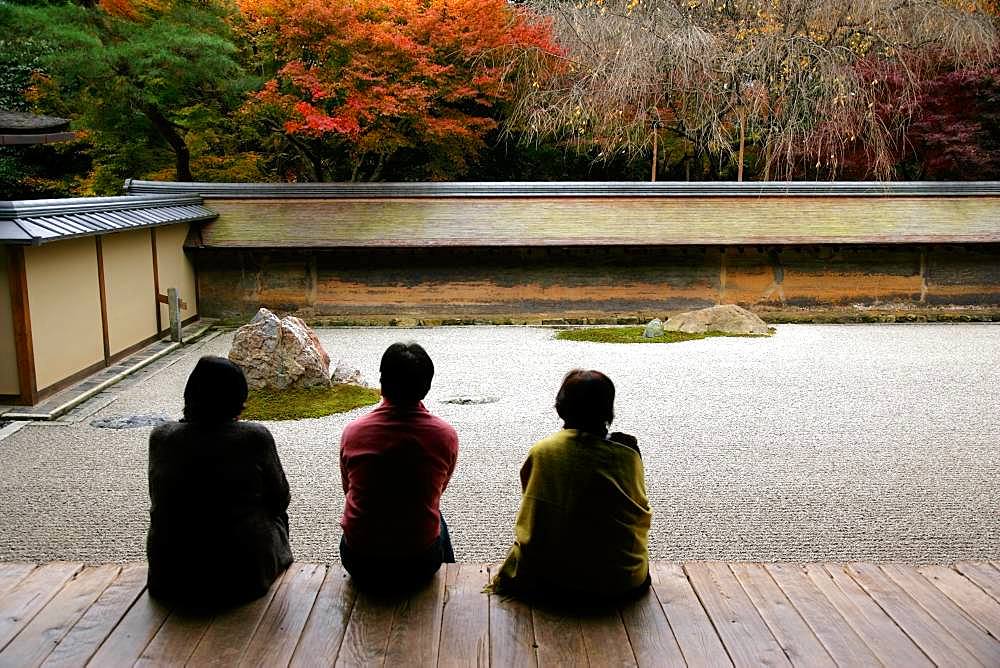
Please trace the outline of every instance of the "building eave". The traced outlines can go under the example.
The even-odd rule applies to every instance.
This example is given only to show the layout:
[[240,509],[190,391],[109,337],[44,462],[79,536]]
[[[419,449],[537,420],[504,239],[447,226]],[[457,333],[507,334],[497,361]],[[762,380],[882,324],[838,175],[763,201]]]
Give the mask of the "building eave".
[[314,198],[321,199],[494,198],[546,198],[561,197],[585,198],[746,197],[929,197],[1000,196],[1000,181],[978,182],[584,182],[432,182],[410,183],[214,183],[149,181],[130,179],[125,182],[125,191],[130,194],[197,194],[209,199],[276,199]]

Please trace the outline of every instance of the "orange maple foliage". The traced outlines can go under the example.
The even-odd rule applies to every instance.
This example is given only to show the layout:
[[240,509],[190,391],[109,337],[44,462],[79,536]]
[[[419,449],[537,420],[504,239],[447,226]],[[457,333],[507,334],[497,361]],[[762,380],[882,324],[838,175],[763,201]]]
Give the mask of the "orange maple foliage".
[[484,135],[496,126],[494,107],[511,95],[504,79],[516,69],[520,58],[555,52],[547,25],[532,21],[530,16],[502,0],[355,0],[335,4],[324,0],[239,0],[239,6],[256,46],[277,63],[277,73],[250,102],[282,113],[284,132],[297,136],[350,143],[356,155],[387,155],[401,148],[431,145],[453,154],[459,166],[481,147]]
[[142,19],[149,11],[163,10],[167,5],[167,0],[99,0],[98,6],[107,13],[118,18],[135,21]]

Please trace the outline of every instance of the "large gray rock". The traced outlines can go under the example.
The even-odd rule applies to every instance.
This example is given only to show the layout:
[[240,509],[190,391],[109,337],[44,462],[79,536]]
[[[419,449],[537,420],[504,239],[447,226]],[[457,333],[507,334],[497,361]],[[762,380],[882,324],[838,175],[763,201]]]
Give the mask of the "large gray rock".
[[265,308],[261,308],[249,323],[239,328],[235,334],[229,359],[244,369],[250,389],[278,389],[314,387],[330,387],[330,358],[313,331],[299,318],[292,316],[281,318]]
[[734,304],[726,304],[678,314],[670,317],[664,325],[664,330],[691,333],[718,332],[733,334],[768,334],[768,325],[755,314]]
[[657,338],[663,336],[664,332],[663,322],[658,318],[650,321],[646,326],[643,333],[643,338]]

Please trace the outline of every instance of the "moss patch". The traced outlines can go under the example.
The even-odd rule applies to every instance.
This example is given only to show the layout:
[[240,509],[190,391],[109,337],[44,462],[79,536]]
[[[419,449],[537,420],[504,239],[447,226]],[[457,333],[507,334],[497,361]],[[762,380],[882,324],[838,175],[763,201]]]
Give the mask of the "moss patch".
[[747,335],[729,334],[720,332],[690,333],[667,331],[663,336],[654,338],[647,338],[643,336],[644,326],[637,327],[610,327],[564,330],[559,332],[555,338],[563,340],[584,341],[606,343],[671,343],[716,337],[734,337],[757,338],[768,336],[775,330],[771,329],[769,335]]
[[337,384],[330,388],[315,388],[278,391],[272,390],[254,390],[250,392],[242,418],[250,420],[287,420],[322,417],[377,403],[380,398],[378,390],[349,384]]

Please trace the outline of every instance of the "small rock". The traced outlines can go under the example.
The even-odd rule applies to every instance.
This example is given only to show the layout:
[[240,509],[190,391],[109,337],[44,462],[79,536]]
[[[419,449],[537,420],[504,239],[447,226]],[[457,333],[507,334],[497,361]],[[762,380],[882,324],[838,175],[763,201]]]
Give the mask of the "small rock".
[[367,387],[371,387],[366,381],[361,371],[340,359],[337,363],[331,376],[331,382],[341,384],[351,384]]
[[734,304],[726,304],[678,314],[670,317],[664,325],[664,330],[691,333],[718,332],[733,334],[768,334],[768,325],[755,314]]
[[146,427],[155,427],[167,422],[172,421],[170,417],[160,414],[153,414],[149,415],[123,416],[114,416],[92,420],[89,424],[93,427],[111,429],[126,429]]
[[485,404],[494,403],[499,401],[499,397],[489,396],[458,396],[440,400],[444,403],[463,405]]
[[643,338],[655,338],[662,337],[664,333],[664,329],[662,321],[659,319],[653,319],[647,324],[643,333]]
[[266,308],[261,308],[251,321],[236,331],[229,359],[241,367],[246,375],[250,389],[270,388],[277,389],[315,387],[329,387],[331,383],[329,370],[330,358],[315,334],[301,319],[291,316],[280,318]]

